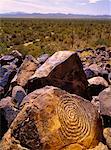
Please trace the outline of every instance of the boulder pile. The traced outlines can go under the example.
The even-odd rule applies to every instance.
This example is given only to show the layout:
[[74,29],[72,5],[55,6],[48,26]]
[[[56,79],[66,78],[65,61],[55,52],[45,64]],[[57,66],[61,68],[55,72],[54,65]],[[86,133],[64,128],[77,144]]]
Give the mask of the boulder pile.
[[[59,51],[50,56],[48,54],[44,54],[37,58],[30,55],[22,56],[22,54],[17,51],[13,51],[9,54],[0,57],[0,113],[1,115],[0,120],[0,150],[107,150],[111,149],[111,57],[111,48],[101,47],[94,50],[90,48],[79,50],[76,53],[71,51]],[[86,56],[86,53],[90,53],[90,55]]]

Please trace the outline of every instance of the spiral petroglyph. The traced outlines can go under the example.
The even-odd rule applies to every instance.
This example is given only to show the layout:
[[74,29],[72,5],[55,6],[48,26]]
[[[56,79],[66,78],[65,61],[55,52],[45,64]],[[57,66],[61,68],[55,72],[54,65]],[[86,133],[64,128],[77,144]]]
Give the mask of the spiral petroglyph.
[[[97,146],[100,140],[102,133],[101,122],[99,116],[99,114],[94,106],[89,102],[81,97],[74,94],[71,94],[56,87],[51,86],[47,86],[45,87],[37,90],[31,93],[24,98],[21,105],[20,106],[21,110],[17,116],[14,120],[9,129],[10,129],[8,133],[5,136],[1,146],[4,147],[7,145],[11,149],[17,149],[18,143],[15,141],[19,141],[21,147],[25,147],[31,150],[85,150]],[[8,149],[3,149],[2,147],[2,150],[10,150]],[[12,147],[15,146],[14,148]]]
[[61,124],[60,132],[61,136],[65,136],[63,137],[69,139],[67,140],[81,141],[87,137],[89,135],[90,131],[90,124],[88,120],[88,116],[87,113],[86,113],[84,108],[81,103],[79,103],[73,99],[71,99],[70,97],[66,99],[62,99],[62,100],[58,105],[57,111],[59,119],[59,120]]

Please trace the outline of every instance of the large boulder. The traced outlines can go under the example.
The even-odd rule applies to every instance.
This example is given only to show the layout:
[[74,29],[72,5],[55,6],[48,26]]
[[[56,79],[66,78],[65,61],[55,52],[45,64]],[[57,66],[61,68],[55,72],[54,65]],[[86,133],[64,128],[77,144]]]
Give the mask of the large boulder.
[[54,53],[44,64],[37,69],[35,73],[30,79],[27,86],[30,92],[38,88],[44,87],[46,85],[52,85],[58,87],[67,91],[71,93],[75,93],[84,97],[86,97],[87,92],[86,91],[88,84],[85,73],[84,73],[81,61],[80,61],[79,57],[76,53],[69,51],[61,51]]
[[21,147],[23,147],[27,148],[31,150],[41,150],[39,149],[47,150],[51,150],[55,149],[57,150],[61,149],[62,150],[66,149],[67,150],[72,147],[72,150],[75,148],[75,150],[79,147],[79,150],[96,147],[95,146],[97,145],[101,138],[101,134],[102,132],[101,127],[101,123],[98,112],[96,110],[94,106],[88,101],[76,95],[67,93],[67,92],[55,87],[51,87],[47,86],[45,87],[37,90],[33,92],[26,96],[22,102],[21,106],[21,110],[11,125],[8,131],[5,135],[0,146],[3,148],[7,146],[11,150],[14,142],[16,146],[17,144],[21,144]]
[[18,72],[16,81],[18,85],[23,86],[25,86],[28,80],[34,73],[37,68],[38,64],[38,62],[33,56],[29,55],[28,54],[25,58],[25,59],[20,67],[19,71]]

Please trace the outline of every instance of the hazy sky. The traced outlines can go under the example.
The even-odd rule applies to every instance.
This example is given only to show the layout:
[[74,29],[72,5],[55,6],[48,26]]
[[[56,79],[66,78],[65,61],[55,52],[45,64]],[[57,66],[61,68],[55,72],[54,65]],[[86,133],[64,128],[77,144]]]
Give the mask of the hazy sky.
[[0,13],[14,12],[23,11],[21,12],[34,13],[32,12],[41,13],[65,13],[82,14],[97,15],[110,14],[111,16],[111,0],[0,0]]

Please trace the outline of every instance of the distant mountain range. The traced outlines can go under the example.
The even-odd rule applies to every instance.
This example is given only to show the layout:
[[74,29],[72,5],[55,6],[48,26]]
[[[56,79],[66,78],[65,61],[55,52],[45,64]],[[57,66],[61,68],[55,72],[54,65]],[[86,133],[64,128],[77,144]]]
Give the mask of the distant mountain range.
[[85,18],[90,19],[88,18],[95,19],[111,19],[111,15],[87,15],[75,14],[71,14],[57,13],[49,13],[45,14],[39,13],[33,13],[29,14],[31,13],[17,12],[12,12],[8,13],[4,13],[0,14],[0,18],[59,18],[57,19],[61,18],[65,19],[63,18],[78,18],[83,19]]

